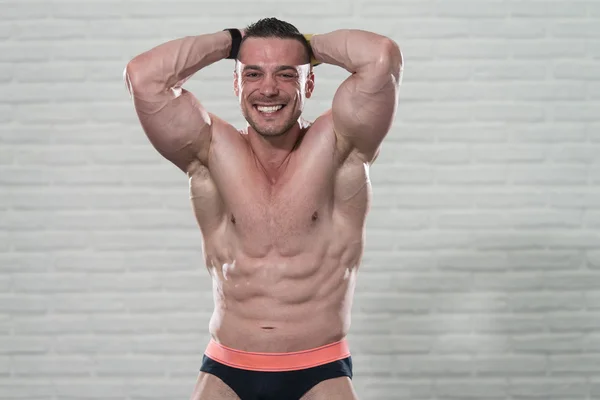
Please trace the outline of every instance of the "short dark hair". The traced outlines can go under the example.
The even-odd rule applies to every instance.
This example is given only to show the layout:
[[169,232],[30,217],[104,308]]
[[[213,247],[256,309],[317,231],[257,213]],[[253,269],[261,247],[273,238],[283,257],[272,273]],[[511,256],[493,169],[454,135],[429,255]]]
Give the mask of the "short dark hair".
[[[280,20],[274,17],[270,17],[261,19],[249,25],[245,29],[245,33],[240,45],[240,50],[244,41],[249,38],[271,38],[292,39],[297,40],[302,43],[306,50],[306,62],[310,63],[312,52],[310,45],[302,33],[293,25],[285,21]],[[239,57],[240,52],[238,52]]]

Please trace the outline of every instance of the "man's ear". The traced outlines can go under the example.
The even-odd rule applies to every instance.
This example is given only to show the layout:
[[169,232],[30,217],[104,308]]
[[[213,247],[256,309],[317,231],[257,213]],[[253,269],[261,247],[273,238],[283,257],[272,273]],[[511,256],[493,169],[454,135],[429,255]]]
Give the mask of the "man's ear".
[[313,74],[312,67],[311,68],[311,72],[310,70],[309,75],[306,81],[305,88],[305,94],[306,98],[310,98],[312,95],[314,89],[315,83],[314,72]]

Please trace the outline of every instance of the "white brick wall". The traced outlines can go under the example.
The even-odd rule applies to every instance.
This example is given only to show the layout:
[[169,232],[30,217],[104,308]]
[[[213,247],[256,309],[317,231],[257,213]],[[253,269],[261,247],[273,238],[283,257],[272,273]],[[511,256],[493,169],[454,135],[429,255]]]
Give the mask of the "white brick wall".
[[[162,1],[11,1],[0,3],[0,399],[42,400],[93,399],[185,399],[191,392],[207,339],[207,325],[212,306],[209,278],[203,267],[199,234],[190,211],[185,176],[154,151],[141,131],[121,76],[128,59],[166,40],[244,25],[267,15],[289,20],[307,33],[350,27],[371,30],[394,38],[402,47],[406,61],[399,114],[372,173],[374,204],[368,220],[367,248],[357,289],[350,340],[355,362],[355,385],[361,399],[552,399],[600,399],[600,1],[544,0],[367,1],[363,0],[231,2]],[[222,61],[197,74],[186,86],[212,111],[240,126],[244,124],[232,94],[232,62]],[[317,69],[315,97],[307,104],[306,116],[313,118],[326,107],[346,72],[325,64]]]

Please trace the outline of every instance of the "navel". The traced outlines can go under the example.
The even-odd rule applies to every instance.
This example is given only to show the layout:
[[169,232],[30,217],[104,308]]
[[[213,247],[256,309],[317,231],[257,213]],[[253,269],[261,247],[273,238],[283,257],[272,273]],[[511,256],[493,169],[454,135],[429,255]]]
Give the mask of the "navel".
[[236,224],[236,220],[234,215],[232,214],[230,219],[233,224]]
[[311,219],[312,221],[316,221],[318,218],[318,213],[316,210],[312,215]]

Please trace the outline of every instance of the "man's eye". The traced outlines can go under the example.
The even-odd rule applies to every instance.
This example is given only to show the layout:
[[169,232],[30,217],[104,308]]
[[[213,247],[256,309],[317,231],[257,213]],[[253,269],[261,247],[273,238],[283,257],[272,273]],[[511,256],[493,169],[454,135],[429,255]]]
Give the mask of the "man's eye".
[[251,77],[251,78],[259,76],[258,75],[258,73],[250,73],[246,74],[247,77]]
[[291,74],[283,74],[282,76],[285,78],[295,78],[295,75]]

